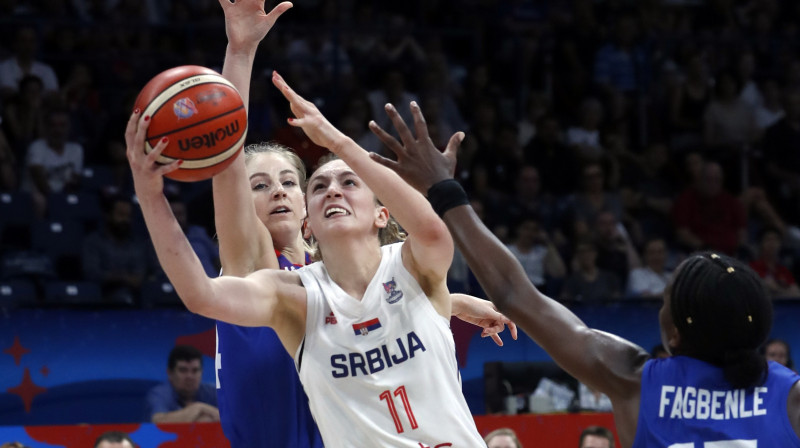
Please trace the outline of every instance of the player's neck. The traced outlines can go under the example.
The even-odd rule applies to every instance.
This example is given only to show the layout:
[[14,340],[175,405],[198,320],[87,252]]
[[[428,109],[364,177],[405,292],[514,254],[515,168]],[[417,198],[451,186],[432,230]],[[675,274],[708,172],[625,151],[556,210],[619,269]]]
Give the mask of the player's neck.
[[305,265],[305,254],[306,256],[305,248],[302,237],[299,233],[295,233],[293,238],[288,236],[285,240],[277,238],[273,239],[275,249],[276,249],[293,264],[300,265]]
[[368,285],[374,276],[381,262],[381,249],[374,237],[350,241],[346,247],[327,247],[322,249],[323,261],[332,280],[347,293],[354,298],[361,299]]

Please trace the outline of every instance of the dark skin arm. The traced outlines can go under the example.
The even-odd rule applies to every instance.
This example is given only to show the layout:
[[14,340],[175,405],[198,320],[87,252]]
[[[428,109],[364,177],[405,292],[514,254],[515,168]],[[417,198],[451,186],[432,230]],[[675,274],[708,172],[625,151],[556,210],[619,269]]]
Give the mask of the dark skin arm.
[[[590,388],[605,393],[612,400],[617,428],[623,446],[631,447],[635,435],[639,408],[641,369],[648,356],[646,351],[632,343],[613,335],[588,328],[581,320],[564,306],[544,295],[529,281],[521,265],[499,240],[487,229],[468,204],[447,210],[443,218],[455,241],[485,291],[501,312],[510,318],[552,356],[556,363]],[[370,128],[398,157],[396,162],[371,153],[374,160],[392,169],[417,190],[425,194],[432,185],[453,176],[457,149],[465,134],[459,132],[451,138],[444,153],[440,152],[427,136],[425,120],[418,106],[413,102],[411,107],[418,138],[403,145],[371,121]],[[406,125],[393,107],[387,109],[393,124],[401,134],[408,131]]]

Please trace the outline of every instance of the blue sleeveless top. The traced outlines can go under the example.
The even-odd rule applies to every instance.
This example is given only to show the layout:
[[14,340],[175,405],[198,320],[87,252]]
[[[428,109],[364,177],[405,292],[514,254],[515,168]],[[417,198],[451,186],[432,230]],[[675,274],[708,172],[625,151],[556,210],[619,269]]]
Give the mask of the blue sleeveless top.
[[[217,394],[222,428],[232,448],[298,447],[303,448],[315,448],[323,446],[319,432],[309,409],[308,400],[299,379],[293,360],[286,351],[273,329],[266,327],[244,327],[217,321],[217,351],[216,358],[217,380]],[[292,270],[302,266],[294,265],[285,257],[276,251],[281,269]]]
[[793,429],[787,415],[787,400],[790,389],[800,379],[800,375],[777,363],[769,362],[769,372],[766,381],[763,385],[747,389],[733,389],[724,378],[722,369],[700,360],[683,356],[675,356],[670,358],[648,360],[644,367],[641,384],[641,397],[638,424],[633,448],[734,448],[778,447],[785,448],[800,447],[800,442]]

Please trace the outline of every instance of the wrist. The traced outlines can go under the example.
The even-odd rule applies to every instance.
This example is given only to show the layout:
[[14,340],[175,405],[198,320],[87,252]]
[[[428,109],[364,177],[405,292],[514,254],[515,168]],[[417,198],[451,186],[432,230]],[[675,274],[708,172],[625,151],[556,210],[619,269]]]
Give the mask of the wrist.
[[449,178],[434,183],[427,191],[427,198],[436,213],[443,218],[445,213],[451,209],[459,206],[469,204],[469,200],[467,195],[462,186],[455,179]]

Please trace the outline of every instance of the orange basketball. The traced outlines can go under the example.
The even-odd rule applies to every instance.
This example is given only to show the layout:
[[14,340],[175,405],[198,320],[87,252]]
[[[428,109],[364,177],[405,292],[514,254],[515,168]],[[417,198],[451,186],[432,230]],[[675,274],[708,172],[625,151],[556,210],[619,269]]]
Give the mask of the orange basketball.
[[179,66],[160,73],[147,83],[136,99],[135,106],[141,110],[141,117],[150,116],[151,121],[146,138],[146,152],[150,152],[162,138],[169,137],[169,142],[157,162],[166,164],[179,159],[184,161],[180,168],[165,176],[176,180],[190,182],[208,179],[226,168],[243,146],[247,129],[247,114],[241,97],[235,87],[218,73],[208,68],[197,66]]

